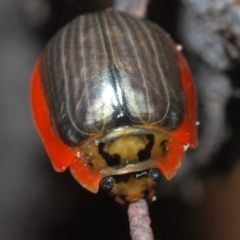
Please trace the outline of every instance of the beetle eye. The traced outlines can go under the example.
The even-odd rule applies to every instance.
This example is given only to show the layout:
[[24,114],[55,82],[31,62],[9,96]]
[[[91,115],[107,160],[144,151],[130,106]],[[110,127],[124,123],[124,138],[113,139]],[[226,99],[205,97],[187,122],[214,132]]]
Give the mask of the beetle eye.
[[111,176],[109,177],[104,177],[106,178],[102,179],[101,184],[101,188],[105,191],[111,191],[112,187],[113,189],[114,182],[113,178]]
[[160,181],[162,176],[160,170],[158,169],[150,169],[149,172],[149,177],[156,182]]

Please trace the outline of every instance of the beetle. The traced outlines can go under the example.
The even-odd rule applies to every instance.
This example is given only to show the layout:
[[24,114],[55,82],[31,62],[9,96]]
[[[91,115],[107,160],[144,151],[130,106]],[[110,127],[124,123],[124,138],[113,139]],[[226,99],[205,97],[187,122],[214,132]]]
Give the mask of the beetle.
[[31,92],[33,116],[37,128],[47,152],[56,171],[63,172],[69,167],[74,178],[85,188],[94,193],[98,192],[100,186],[116,199],[121,204],[130,203],[143,198],[151,202],[155,195],[154,187],[161,177],[162,172],[167,179],[171,179],[175,175],[181,164],[185,151],[188,147],[193,148],[197,146],[197,128],[196,97],[195,88],[189,68],[180,50],[167,33],[155,24],[145,20],[141,20],[120,12],[109,9],[104,11],[79,16],[63,28],[50,40],[36,64],[33,75]]

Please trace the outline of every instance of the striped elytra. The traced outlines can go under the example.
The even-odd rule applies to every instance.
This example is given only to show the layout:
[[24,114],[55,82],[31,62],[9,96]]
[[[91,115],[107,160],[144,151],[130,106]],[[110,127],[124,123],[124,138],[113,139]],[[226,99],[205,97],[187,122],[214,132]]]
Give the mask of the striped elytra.
[[[32,90],[33,111],[36,125],[50,157],[56,170],[63,171],[69,166],[74,177],[86,188],[93,192],[97,191],[101,180],[107,177],[107,183],[102,186],[113,186],[111,194],[116,196],[117,202],[134,201],[138,198],[149,198],[153,196],[152,189],[155,183],[147,174],[148,169],[160,169],[169,180],[175,174],[183,157],[184,146],[194,147],[197,141],[196,120],[196,103],[194,86],[185,60],[168,34],[156,25],[147,21],[134,18],[126,14],[110,10],[80,16],[59,31],[47,45],[36,66],[33,79]],[[127,181],[119,183],[114,180],[119,175],[128,176]],[[134,177],[134,172],[138,172],[138,176],[145,176],[138,179]],[[124,195],[124,200],[118,198]]]
[[183,88],[180,80],[180,71],[174,44],[168,35],[154,24],[136,19],[124,14],[113,11],[107,11],[80,16],[58,33],[48,45],[43,54],[41,70],[43,79],[42,85],[44,90],[51,110],[54,127],[65,142],[71,146],[76,146],[83,140],[93,134],[104,133],[123,125],[133,126],[138,125],[157,125],[170,130],[176,128],[182,123],[185,110],[185,100]]

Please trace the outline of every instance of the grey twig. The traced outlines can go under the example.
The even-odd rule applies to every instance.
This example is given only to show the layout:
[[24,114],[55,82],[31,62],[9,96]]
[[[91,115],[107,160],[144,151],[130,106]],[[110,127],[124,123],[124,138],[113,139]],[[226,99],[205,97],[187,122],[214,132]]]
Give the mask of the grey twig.
[[128,213],[130,226],[130,234],[132,238],[132,240],[152,240],[154,239],[152,230],[150,226],[151,221],[149,217],[148,206],[148,205],[145,200],[140,200],[138,201],[130,204],[128,209]]
[[144,18],[146,15],[147,10],[147,6],[149,2],[149,0],[115,0],[113,8],[116,10],[128,13],[133,16],[141,18]]

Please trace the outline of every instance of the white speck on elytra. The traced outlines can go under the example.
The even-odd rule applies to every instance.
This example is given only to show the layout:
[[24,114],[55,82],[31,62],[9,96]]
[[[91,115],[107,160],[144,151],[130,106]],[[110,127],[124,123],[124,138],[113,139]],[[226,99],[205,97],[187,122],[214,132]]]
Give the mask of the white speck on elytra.
[[189,148],[189,144],[184,144],[183,147],[184,151],[185,151]]
[[178,51],[182,51],[183,49],[182,45],[179,45],[179,43],[176,47],[176,48]]
[[79,158],[81,157],[81,153],[79,151],[76,153],[76,157]]
[[152,197],[152,202],[156,201],[157,199],[157,197],[155,196]]
[[98,140],[94,140],[95,145],[98,146],[99,145],[99,141]]
[[[175,169],[179,169],[181,166],[182,165],[181,162],[177,165],[177,168]],[[179,158],[179,160],[180,160],[180,159]]]
[[198,121],[194,123],[196,124],[194,125],[199,126],[200,124],[200,122]]
[[57,169],[60,171],[65,171],[66,169],[67,168],[63,166],[63,167]]

